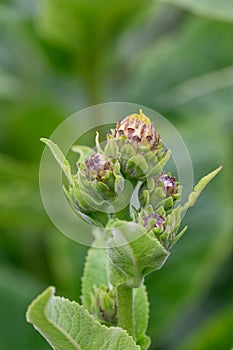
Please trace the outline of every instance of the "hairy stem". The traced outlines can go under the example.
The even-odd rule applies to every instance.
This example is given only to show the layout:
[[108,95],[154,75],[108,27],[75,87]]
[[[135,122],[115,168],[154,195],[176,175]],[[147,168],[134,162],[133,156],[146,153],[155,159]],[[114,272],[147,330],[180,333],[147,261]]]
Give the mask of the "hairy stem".
[[118,322],[118,326],[124,329],[128,332],[128,334],[134,337],[134,327],[133,306],[133,289],[123,285],[121,285],[117,287],[117,304]]

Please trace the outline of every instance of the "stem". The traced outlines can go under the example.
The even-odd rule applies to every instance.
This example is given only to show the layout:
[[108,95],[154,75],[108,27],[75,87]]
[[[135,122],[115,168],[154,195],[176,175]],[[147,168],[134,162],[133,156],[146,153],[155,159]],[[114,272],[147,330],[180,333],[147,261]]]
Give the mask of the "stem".
[[124,329],[128,332],[128,334],[134,337],[134,325],[133,304],[133,289],[129,287],[122,285],[121,285],[117,287],[117,308],[118,322],[118,326]]

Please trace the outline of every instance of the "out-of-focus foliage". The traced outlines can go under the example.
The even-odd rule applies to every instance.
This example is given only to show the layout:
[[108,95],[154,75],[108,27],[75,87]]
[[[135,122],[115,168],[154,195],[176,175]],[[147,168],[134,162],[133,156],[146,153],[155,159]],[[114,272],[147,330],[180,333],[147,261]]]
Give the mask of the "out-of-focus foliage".
[[33,298],[49,284],[56,285],[58,295],[63,294],[69,298],[79,300],[80,284],[86,248],[71,241],[55,230],[46,215],[39,196],[38,177],[39,160],[44,146],[38,141],[41,136],[48,137],[55,127],[69,114],[93,103],[115,100],[133,102],[151,107],[163,114],[174,124],[184,139],[192,157],[196,182],[202,176],[223,163],[224,169],[205,191],[196,206],[185,216],[184,225],[189,223],[189,229],[182,239],[174,248],[170,259],[164,268],[147,278],[151,310],[149,332],[152,338],[152,349],[162,350],[179,349],[212,350],[229,349],[233,346],[232,327],[232,225],[231,215],[232,199],[232,184],[231,168],[232,150],[233,70],[233,10],[230,1],[196,1],[192,0],[150,1],[95,1],[67,0],[35,2],[28,0],[2,0],[0,7],[0,234],[0,328],[0,350],[49,349],[48,345],[25,321],[26,307]]
[[223,0],[220,2],[217,0],[159,0],[162,2],[177,5],[182,7],[191,11],[195,14],[202,15],[213,18],[232,22],[233,20],[233,5],[232,1],[227,0]]

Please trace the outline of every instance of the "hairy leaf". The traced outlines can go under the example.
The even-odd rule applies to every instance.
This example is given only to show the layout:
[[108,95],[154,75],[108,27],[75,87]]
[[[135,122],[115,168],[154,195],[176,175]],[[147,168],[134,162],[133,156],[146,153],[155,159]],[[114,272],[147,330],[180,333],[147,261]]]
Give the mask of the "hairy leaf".
[[60,149],[56,144],[49,139],[43,138],[41,138],[40,141],[41,141],[47,145],[51,151],[59,165],[66,176],[70,183],[71,184],[73,184],[73,180],[71,172],[71,168],[69,163]]
[[41,333],[55,350],[94,350],[98,349],[107,350],[140,350],[140,347],[136,345],[132,338],[125,331],[120,328],[116,327],[107,328],[106,326],[102,325],[89,314],[83,306],[64,298],[54,296],[54,287],[50,287],[42,293],[30,306],[27,313],[27,318],[28,322],[32,323],[37,330]]
[[145,285],[143,285],[139,288],[134,289],[134,313],[135,331],[135,335],[137,344],[140,345],[141,349],[144,350],[148,349],[148,348],[150,344],[150,339],[146,334],[148,324],[149,314],[149,307],[148,296],[147,294]]
[[78,161],[82,163],[86,161],[85,160],[86,158],[91,156],[94,152],[93,149],[87,146],[78,145],[74,145],[72,148],[72,151],[79,154],[80,157],[79,157]]
[[222,170],[223,166],[218,167],[218,168],[202,178],[194,188],[193,192],[190,194],[187,202],[182,209],[185,210],[195,205],[196,201],[201,193],[210,181]]
[[162,267],[169,255],[169,252],[164,249],[152,232],[146,233],[144,228],[140,225],[132,222],[116,221],[111,222],[112,235],[113,237],[108,240],[108,252],[110,259],[110,278],[111,282],[114,286],[118,286],[124,284],[130,287],[137,288],[142,284],[144,277],[151,272],[159,269]]
[[94,286],[98,287],[102,285],[108,286],[107,265],[108,258],[105,248],[100,248],[104,246],[104,241],[100,235],[94,242],[94,247],[90,248],[87,256],[84,270],[84,274],[82,278],[82,302],[85,308],[90,312],[91,302],[91,294],[94,293]]
[[[96,230],[96,234],[102,232],[102,235],[98,235],[94,243],[94,247],[90,248],[86,260],[83,278],[82,279],[82,302],[86,309],[90,312],[91,310],[91,294],[93,295],[95,291],[95,287],[99,288],[102,284],[109,288],[108,276],[107,274],[108,256],[105,249],[100,247],[104,245],[103,231]],[[141,346],[141,350],[146,350],[150,344],[150,340],[148,336],[146,336],[147,325],[149,316],[149,307],[148,298],[146,288],[143,284],[140,288],[134,289],[134,313],[135,331],[136,343]]]

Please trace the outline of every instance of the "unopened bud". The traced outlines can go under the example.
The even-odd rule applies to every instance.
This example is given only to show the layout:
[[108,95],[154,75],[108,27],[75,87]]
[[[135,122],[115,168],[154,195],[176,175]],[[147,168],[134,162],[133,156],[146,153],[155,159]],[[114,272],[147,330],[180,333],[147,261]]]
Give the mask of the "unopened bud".
[[143,219],[144,223],[144,227],[150,230],[154,228],[158,229],[165,230],[165,226],[164,223],[165,221],[163,217],[158,214],[154,213],[155,214],[149,214],[148,216],[144,216]]
[[100,154],[93,154],[90,158],[85,161],[86,168],[85,169],[86,175],[89,180],[102,180],[103,177],[108,170],[112,171],[113,169],[113,164],[102,155]]
[[174,195],[176,192],[177,194],[177,187],[175,181],[177,180],[173,177],[169,177],[171,176],[164,174],[160,176],[159,176],[156,182],[156,183],[159,187],[161,184],[166,192],[166,197],[168,197]]
[[115,324],[117,319],[117,314],[116,295],[114,290],[110,290],[110,289],[103,285],[102,285],[98,288],[94,287],[94,294],[91,294],[91,312],[95,317],[99,319],[100,322],[105,323],[111,325]]
[[114,132],[114,138],[124,137],[136,143],[140,146],[148,146],[152,149],[155,149],[158,144],[159,140],[156,130],[154,125],[148,117],[140,109],[140,114],[133,114],[128,116],[122,120],[118,122],[116,128]]

